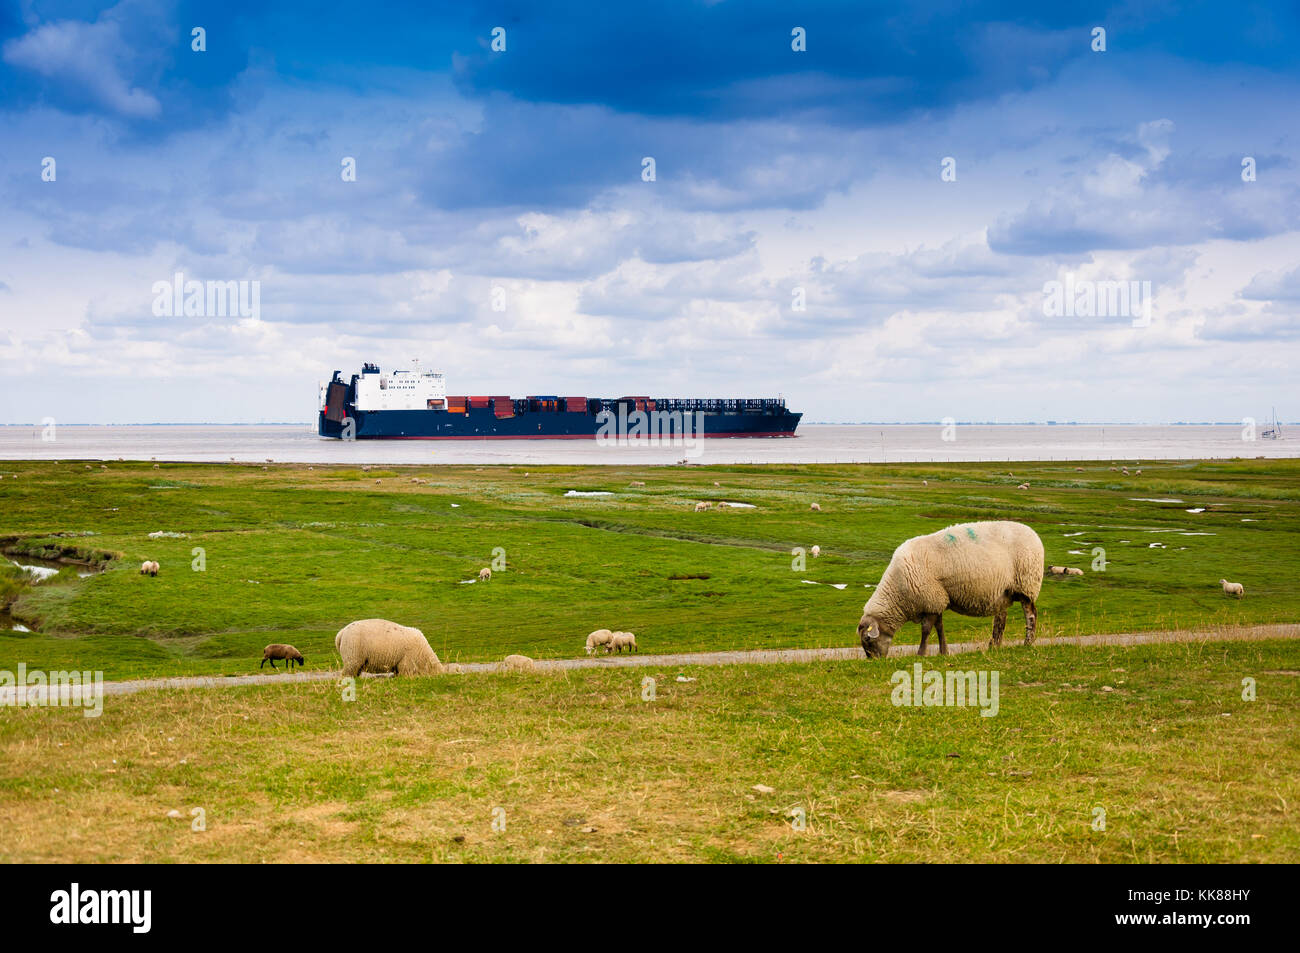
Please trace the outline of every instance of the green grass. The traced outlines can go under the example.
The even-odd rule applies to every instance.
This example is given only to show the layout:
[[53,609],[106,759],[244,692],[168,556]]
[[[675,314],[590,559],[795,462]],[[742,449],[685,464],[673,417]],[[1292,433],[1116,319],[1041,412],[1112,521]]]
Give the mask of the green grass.
[[[0,719],[0,815],[6,819],[0,861],[545,861],[1294,862],[1300,858],[1300,828],[1293,813],[1300,800],[1300,643],[1276,641],[1148,645],[1129,648],[1046,646],[927,660],[926,666],[998,670],[1000,712],[983,718],[976,708],[908,708],[891,705],[891,674],[913,660],[692,667],[693,682],[676,682],[677,669],[606,669],[531,676],[477,675],[361,680],[353,703],[331,682],[107,697],[99,719],[72,709],[7,710]],[[656,677],[656,699],[642,701],[641,678]],[[204,810],[207,831],[190,830],[193,808]],[[1242,699],[1242,679],[1256,679],[1257,700]],[[802,809],[808,828],[796,832],[787,814]],[[492,831],[494,808],[504,809],[505,831]],[[1105,811],[1105,830],[1094,830],[1097,807]]]
[[[1025,521],[1043,536],[1049,562],[1091,568],[1094,547],[1106,549],[1107,571],[1046,581],[1039,609],[1042,636],[1294,621],[1300,618],[1300,460],[1142,463],[1142,477],[1110,473],[1109,463],[1065,463],[667,467],[396,467],[366,472],[357,467],[152,464],[11,463],[0,487],[0,541],[29,554],[109,558],[107,573],[80,580],[72,570],[15,594],[0,575],[0,597],[13,600],[12,616],[40,634],[5,634],[0,615],[0,668],[70,665],[103,670],[110,677],[251,672],[267,642],[292,642],[307,655],[309,669],[329,662],[336,630],[352,619],[379,616],[420,627],[443,660],[491,660],[515,651],[541,658],[579,655],[587,631],[602,627],[634,631],[644,652],[851,645],[863,603],[899,541],[962,520],[1006,518]],[[989,621],[949,616],[945,627],[952,640],[986,639]],[[460,585],[491,561],[496,547],[504,548],[508,567],[488,584]],[[700,499],[749,502],[754,510],[691,512]],[[790,549],[817,543],[824,554],[795,572]],[[1221,576],[1245,583],[1247,599],[1226,600],[1217,584]],[[145,557],[162,562],[159,578],[141,577],[136,570]],[[612,498],[565,498],[567,489],[613,491]],[[1177,497],[1183,504],[1133,502],[1131,497]],[[191,569],[195,546],[205,550],[206,571]],[[919,630],[908,625],[896,641],[916,643]],[[149,538],[154,531],[184,533],[184,538]],[[843,591],[801,580],[848,584]]]

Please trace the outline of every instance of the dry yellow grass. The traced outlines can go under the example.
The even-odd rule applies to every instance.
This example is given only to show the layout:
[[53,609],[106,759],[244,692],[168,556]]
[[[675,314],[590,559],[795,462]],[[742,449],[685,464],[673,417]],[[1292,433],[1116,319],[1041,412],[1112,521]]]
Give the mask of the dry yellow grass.
[[[982,719],[975,709],[907,709],[889,704],[889,675],[912,660],[692,668],[693,683],[676,682],[677,669],[584,670],[527,676],[487,674],[362,682],[352,704],[330,682],[110,696],[99,720],[72,710],[6,710],[0,725],[0,859],[8,861],[812,861],[1296,861],[1300,850],[1292,809],[1300,793],[1300,751],[1294,729],[1300,696],[1300,650],[1295,642],[1235,642],[1080,648],[1065,646],[927,661],[927,666],[999,667],[1002,697],[998,717]],[[657,677],[655,701],[643,702],[639,686],[645,675]],[[1240,680],[1257,678],[1258,701],[1242,700]],[[195,806],[205,810],[207,831],[190,830]],[[1091,829],[1097,806],[1107,810],[1107,831]],[[804,812],[806,831],[792,826],[791,810]]]

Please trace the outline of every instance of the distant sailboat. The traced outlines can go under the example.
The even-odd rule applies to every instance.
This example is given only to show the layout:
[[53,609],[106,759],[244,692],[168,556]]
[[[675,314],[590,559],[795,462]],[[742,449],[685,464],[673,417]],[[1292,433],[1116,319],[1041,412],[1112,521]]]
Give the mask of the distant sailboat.
[[1271,439],[1273,440],[1282,439],[1282,433],[1276,417],[1276,412],[1274,407],[1273,412],[1273,421],[1271,427],[1263,430],[1260,435],[1262,439]]

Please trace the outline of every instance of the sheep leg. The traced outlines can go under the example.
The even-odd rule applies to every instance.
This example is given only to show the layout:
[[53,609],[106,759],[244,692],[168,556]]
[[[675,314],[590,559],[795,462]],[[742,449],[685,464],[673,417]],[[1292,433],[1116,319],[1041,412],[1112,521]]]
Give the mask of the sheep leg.
[[917,655],[925,656],[927,649],[927,641],[933,625],[932,617],[926,616],[921,621],[921,635]]
[[941,655],[948,655],[948,646],[943,628],[942,614],[936,617],[935,626],[939,641],[939,651]]
[[1022,597],[1022,607],[1024,611],[1026,627],[1025,645],[1032,645],[1035,637],[1036,621],[1036,607],[1033,600],[1027,597]]
[[273,670],[277,670],[275,665],[274,664],[274,659],[272,658],[273,659],[269,659],[271,666]]
[[992,638],[990,644],[990,649],[1002,646],[1001,645],[1006,622],[1006,611],[1003,607],[995,613],[993,620]]
[[265,656],[259,665],[259,670],[263,669],[264,666],[267,660]]

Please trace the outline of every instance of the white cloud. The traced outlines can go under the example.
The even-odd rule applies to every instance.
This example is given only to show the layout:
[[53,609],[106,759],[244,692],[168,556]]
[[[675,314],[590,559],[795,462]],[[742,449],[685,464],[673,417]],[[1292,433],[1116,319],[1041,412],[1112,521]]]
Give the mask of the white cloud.
[[7,63],[33,71],[49,80],[72,87],[89,99],[126,118],[137,119],[156,118],[161,112],[161,103],[149,92],[132,84],[123,71],[131,53],[124,40],[113,8],[92,23],[64,20],[42,25],[4,44],[3,57]]

